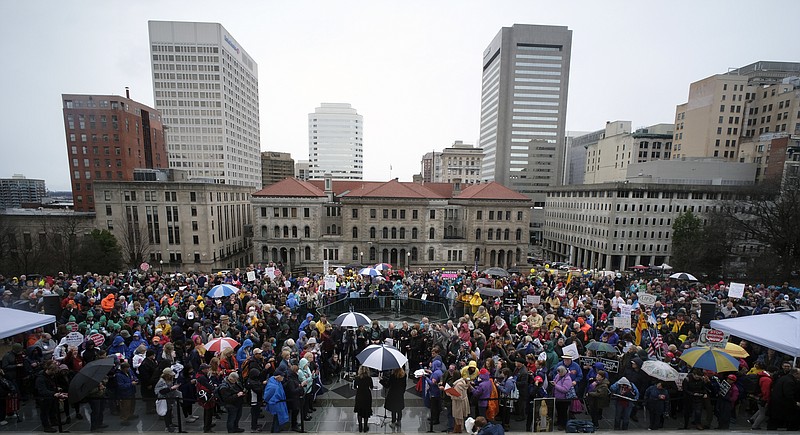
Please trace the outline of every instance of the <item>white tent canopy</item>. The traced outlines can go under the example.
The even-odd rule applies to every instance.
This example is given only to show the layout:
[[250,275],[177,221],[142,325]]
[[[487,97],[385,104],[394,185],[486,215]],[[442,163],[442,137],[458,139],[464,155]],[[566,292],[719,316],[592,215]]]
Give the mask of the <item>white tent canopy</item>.
[[0,335],[0,339],[12,336],[24,332],[30,331],[36,328],[52,324],[56,322],[56,317],[52,315],[45,315],[19,310],[8,308],[0,308]]
[[713,328],[786,354],[796,358],[800,355],[800,312],[785,312],[780,313],[757,315],[731,318],[722,320],[713,320],[709,325]]

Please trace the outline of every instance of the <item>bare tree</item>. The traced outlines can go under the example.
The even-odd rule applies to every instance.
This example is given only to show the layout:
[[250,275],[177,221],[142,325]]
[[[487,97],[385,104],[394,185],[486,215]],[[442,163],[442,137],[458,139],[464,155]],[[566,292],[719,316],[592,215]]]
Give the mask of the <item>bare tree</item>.
[[146,225],[142,222],[133,222],[126,219],[121,224],[120,230],[114,232],[118,237],[119,244],[123,254],[124,260],[131,268],[136,268],[148,258],[150,251],[150,244],[148,240]]
[[769,267],[772,271],[785,280],[789,279],[800,263],[800,181],[794,177],[778,183],[769,183],[761,184],[741,193],[732,201],[728,201],[722,208],[722,214],[727,217],[737,235],[740,244],[750,244],[765,252],[764,258],[769,258],[768,265],[762,263],[760,267]]

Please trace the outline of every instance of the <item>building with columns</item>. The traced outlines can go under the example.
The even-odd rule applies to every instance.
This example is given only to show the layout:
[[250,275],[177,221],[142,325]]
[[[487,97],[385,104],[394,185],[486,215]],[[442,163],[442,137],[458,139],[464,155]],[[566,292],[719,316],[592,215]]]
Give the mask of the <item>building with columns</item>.
[[282,263],[290,269],[302,267],[320,270],[325,260],[331,265],[390,263],[397,268],[430,268],[437,267],[466,268],[495,266],[508,267],[525,264],[528,247],[531,200],[497,183],[476,184],[462,187],[461,183],[432,183],[418,184],[393,180],[382,182],[333,180],[327,176],[324,180],[304,181],[292,178],[284,180],[253,194],[251,201],[254,213],[254,247],[255,261],[274,261]]

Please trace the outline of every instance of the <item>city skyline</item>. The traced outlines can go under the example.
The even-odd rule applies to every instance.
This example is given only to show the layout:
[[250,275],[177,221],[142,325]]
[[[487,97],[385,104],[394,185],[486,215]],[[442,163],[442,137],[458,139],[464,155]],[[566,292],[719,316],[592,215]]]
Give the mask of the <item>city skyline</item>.
[[[148,20],[218,22],[231,32],[259,65],[260,134],[261,150],[290,152],[297,161],[307,158],[307,114],[321,101],[347,101],[370,121],[364,136],[364,180],[385,180],[392,176],[408,182],[419,169],[419,157],[433,149],[442,149],[457,140],[478,144],[481,82],[481,55],[487,44],[501,28],[517,24],[565,25],[574,32],[566,129],[595,131],[614,119],[633,119],[635,127],[673,121],[676,106],[686,101],[690,82],[759,60],[793,61],[792,28],[772,25],[764,17],[748,24],[766,26],[768,31],[746,32],[735,27],[744,3],[710,2],[685,8],[657,4],[645,10],[630,2],[610,5],[589,3],[544,9],[530,2],[511,2],[501,10],[486,10],[477,2],[408,3],[400,7],[388,4],[323,3],[315,1],[302,6],[285,3],[233,3],[231,8],[220,10],[211,3],[172,3],[154,8],[96,2],[72,4],[8,3],[0,5],[0,30],[9,61],[0,78],[7,103],[0,114],[5,159],[0,164],[0,176],[8,177],[15,173],[46,180],[50,190],[69,189],[69,165],[66,157],[60,94],[124,94],[124,86],[130,86],[132,99],[153,106],[147,27]],[[800,11],[800,4],[775,2],[789,14]],[[96,23],[118,19],[112,32]],[[404,156],[387,158],[386,150],[403,149]],[[653,31],[654,20],[666,24],[660,32]],[[34,16],[39,25],[29,25]]]

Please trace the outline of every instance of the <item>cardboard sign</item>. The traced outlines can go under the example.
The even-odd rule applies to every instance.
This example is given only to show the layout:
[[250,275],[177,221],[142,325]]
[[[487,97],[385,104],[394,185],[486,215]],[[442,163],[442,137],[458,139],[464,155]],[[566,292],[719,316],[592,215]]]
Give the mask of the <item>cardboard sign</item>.
[[78,330],[78,324],[75,322],[69,322],[65,325],[66,327],[66,329],[70,332],[77,332]]
[[532,295],[526,295],[526,296],[525,300],[527,305],[533,305],[534,303],[534,296]]
[[733,298],[742,298],[744,295],[745,284],[741,283],[735,283],[731,282],[728,291],[728,297]]
[[626,316],[622,315],[623,316],[618,316],[614,318],[614,324],[615,328],[620,329],[631,329],[631,319],[630,315]]
[[324,278],[324,286],[325,290],[336,290],[337,286],[337,275],[326,275]]
[[698,345],[712,347],[725,348],[729,338],[729,334],[725,333],[722,331],[703,327],[698,338]]
[[456,279],[458,276],[458,272],[456,271],[442,271],[441,276],[442,278],[447,279]]
[[247,274],[247,280],[251,282],[256,280],[256,275],[255,271],[248,271]]
[[639,293],[638,298],[640,305],[648,306],[652,306],[655,304],[657,297],[656,295],[645,293]]
[[620,314],[623,317],[630,317],[632,312],[632,305],[623,304],[619,304]]
[[270,279],[274,279],[276,275],[275,274],[276,268],[274,267],[268,267],[265,269],[265,273]]
[[66,335],[66,344],[70,346],[78,346],[84,342],[84,335],[79,332],[70,332],[70,333]]
[[534,295],[532,296],[533,300],[533,304],[535,305],[537,305],[541,304],[541,296],[539,295]]
[[604,364],[606,372],[614,373],[618,373],[619,369],[619,361],[604,358],[583,356],[579,359],[582,365],[587,365],[591,366],[596,362],[601,362]]

